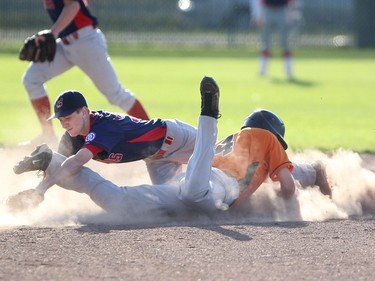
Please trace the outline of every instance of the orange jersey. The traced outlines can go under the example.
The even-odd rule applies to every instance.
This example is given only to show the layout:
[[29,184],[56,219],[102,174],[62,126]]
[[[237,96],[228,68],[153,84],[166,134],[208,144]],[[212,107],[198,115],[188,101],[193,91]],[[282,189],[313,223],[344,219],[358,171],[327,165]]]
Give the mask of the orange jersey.
[[216,153],[213,159],[212,165],[229,174],[239,180],[246,178],[247,169],[250,164],[258,162],[259,164],[253,177],[250,183],[251,187],[255,189],[259,187],[266,179],[268,174],[273,181],[278,181],[277,173],[284,168],[288,168],[291,172],[293,168],[292,164],[283,148],[275,135],[266,130],[257,128],[244,128],[216,144]]

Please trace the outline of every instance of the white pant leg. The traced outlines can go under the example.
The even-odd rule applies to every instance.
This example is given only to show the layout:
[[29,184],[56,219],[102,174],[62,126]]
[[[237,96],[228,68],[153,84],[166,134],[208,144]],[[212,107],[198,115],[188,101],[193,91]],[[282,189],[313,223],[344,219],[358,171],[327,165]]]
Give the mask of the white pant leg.
[[133,93],[121,85],[108,53],[107,48],[106,40],[103,33],[98,29],[92,29],[77,40],[74,41],[66,47],[70,49],[70,59],[87,75],[88,75],[100,92],[104,94],[110,103],[118,106],[126,112],[134,105],[135,97]]
[[[179,214],[187,212],[187,208],[178,198],[179,187],[177,184],[173,185],[143,185],[127,187],[120,187],[107,180],[97,173],[86,167],[82,167],[79,172],[57,183],[61,187],[65,189],[87,194],[93,202],[106,211],[112,213],[119,214],[128,221],[142,221],[150,219],[153,216],[158,216],[175,213]],[[54,152],[51,162],[46,171],[47,176],[55,171],[59,168],[66,157],[60,154]]]
[[183,186],[181,188],[181,198],[186,201],[191,202],[198,202],[209,192],[210,186],[210,180],[212,169],[212,159],[214,155],[214,146],[217,139],[217,119],[206,116],[200,116],[198,122],[198,129],[196,142],[193,154],[188,162],[186,173]]
[[46,89],[44,83],[57,76],[65,72],[73,67],[74,65],[67,57],[65,52],[63,43],[58,39],[56,49],[56,53],[53,62],[36,62],[38,63],[31,62],[22,77],[22,82],[28,94],[30,99],[36,99],[41,98],[47,95]]
[[316,172],[312,165],[306,164],[299,164],[293,163],[294,169],[293,167],[292,175],[295,180],[299,182],[302,187],[314,186],[316,181]]
[[220,210],[226,210],[233,201],[238,198],[239,192],[239,186],[236,179],[229,176],[220,170],[212,167],[212,159],[215,152],[214,148],[217,138],[217,120],[211,117],[205,116],[200,116],[198,122],[198,129],[197,138],[193,154],[189,160],[185,176],[180,183],[180,193],[179,198],[188,205],[202,211],[209,212]]
[[182,171],[182,164],[186,164],[193,153],[197,134],[197,130],[195,127],[176,119],[174,120],[166,120],[167,128],[166,137],[173,138],[173,142],[170,144],[164,142],[161,148],[162,150],[166,151],[162,158],[155,160],[150,158],[145,159],[146,164],[151,180],[153,184],[162,184],[167,182]]
[[260,45],[261,51],[265,51],[266,50],[270,51],[271,49],[271,40],[272,32],[273,20],[272,22],[273,17],[272,12],[270,9],[266,8],[264,10],[264,25],[261,30],[261,34],[260,36],[261,40]]
[[[87,194],[98,206],[107,211],[116,212],[122,209],[124,205],[123,202],[124,190],[111,182],[105,179],[97,173],[86,167],[82,167],[78,173],[66,178],[56,184],[65,189]],[[46,171],[47,176],[55,172],[61,165],[63,161],[65,161],[66,157],[60,154],[54,152],[51,162]]]
[[277,15],[278,19],[279,32],[280,46],[283,52],[291,51],[291,49],[289,37],[289,33],[288,14],[288,8],[286,7],[279,10]]

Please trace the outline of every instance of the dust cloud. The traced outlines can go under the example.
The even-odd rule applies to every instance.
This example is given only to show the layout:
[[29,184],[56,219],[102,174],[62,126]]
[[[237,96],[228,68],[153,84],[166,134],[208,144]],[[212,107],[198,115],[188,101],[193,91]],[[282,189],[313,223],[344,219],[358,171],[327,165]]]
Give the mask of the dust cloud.
[[[355,152],[344,150],[340,150],[327,154],[317,151],[305,151],[297,153],[289,152],[290,159],[297,163],[310,163],[320,159],[326,166],[328,178],[333,190],[332,199],[321,194],[318,187],[299,188],[294,199],[284,200],[277,196],[278,184],[269,181],[265,183],[253,194],[248,203],[239,209],[221,213],[214,216],[202,216],[189,218],[190,222],[205,223],[215,222],[224,223],[252,223],[298,221],[322,221],[334,219],[345,219],[358,216],[362,217],[375,215],[375,174],[371,165]],[[72,226],[89,223],[96,224],[109,223],[126,224],[128,223],[106,214],[89,199],[87,195],[73,192],[54,186],[46,193],[44,202],[37,208],[21,213],[9,213],[2,203],[0,209],[0,228],[9,228],[23,225],[47,227]],[[23,190],[35,187],[41,179],[35,172],[30,172],[19,175],[13,174],[13,166],[31,151],[21,149],[1,148],[0,153],[3,163],[0,170],[1,187],[0,192],[0,199],[3,203],[8,196]],[[114,165],[107,165],[91,161],[89,167],[119,185],[134,185],[150,183],[143,161],[126,164]],[[172,218],[157,218],[152,220],[154,223],[163,222],[172,222]]]

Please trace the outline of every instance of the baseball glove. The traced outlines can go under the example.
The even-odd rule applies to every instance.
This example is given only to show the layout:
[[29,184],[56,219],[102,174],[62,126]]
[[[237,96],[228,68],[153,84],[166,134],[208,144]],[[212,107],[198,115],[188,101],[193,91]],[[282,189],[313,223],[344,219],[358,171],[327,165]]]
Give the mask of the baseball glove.
[[48,30],[43,30],[32,36],[27,38],[26,39],[19,53],[19,59],[22,60],[36,62],[45,62],[46,60],[49,62],[53,61],[56,51],[56,41],[54,35]]
[[9,196],[5,201],[5,205],[8,210],[12,212],[18,212],[25,211],[29,209],[37,207],[44,200],[44,196],[41,194],[35,189],[29,189],[20,192],[16,194]]

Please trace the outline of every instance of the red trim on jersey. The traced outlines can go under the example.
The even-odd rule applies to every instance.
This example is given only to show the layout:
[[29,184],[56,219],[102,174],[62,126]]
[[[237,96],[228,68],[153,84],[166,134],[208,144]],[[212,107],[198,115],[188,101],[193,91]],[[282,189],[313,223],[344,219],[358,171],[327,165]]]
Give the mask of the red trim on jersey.
[[91,151],[94,157],[95,156],[98,154],[98,153],[103,151],[103,149],[99,147],[89,144],[87,145],[85,145],[81,148],[85,148]]
[[82,11],[79,11],[76,15],[74,19],[74,24],[76,25],[77,29],[80,29],[84,27],[92,25],[95,29],[95,27],[91,19],[83,14]]
[[164,138],[166,134],[166,127],[161,127],[154,129],[141,136],[130,141],[131,143],[140,142],[144,142],[157,140],[161,138]]

